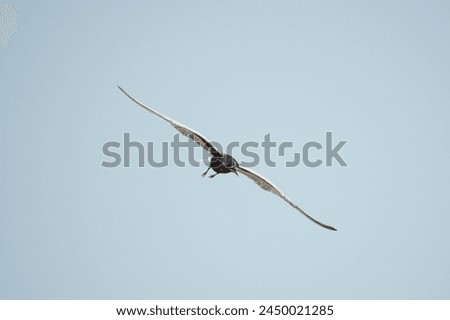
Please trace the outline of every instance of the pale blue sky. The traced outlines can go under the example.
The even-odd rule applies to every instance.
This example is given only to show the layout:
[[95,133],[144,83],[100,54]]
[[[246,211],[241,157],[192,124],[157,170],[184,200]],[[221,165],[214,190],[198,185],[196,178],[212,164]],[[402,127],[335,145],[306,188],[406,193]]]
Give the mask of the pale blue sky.
[[[450,299],[450,165],[450,3],[446,1],[263,1],[199,1],[76,1],[10,1],[18,15],[18,28],[6,47],[0,47],[1,95],[0,122],[2,154],[0,188],[0,299]],[[292,141],[298,149],[309,140],[324,143],[326,131],[332,131],[336,140],[349,140],[341,152],[349,167],[271,167],[261,164],[255,169],[278,185],[286,194],[316,218],[339,229],[332,233],[311,223],[277,197],[263,191],[246,178],[228,175],[202,180],[203,167],[127,168],[103,169],[102,145],[109,140],[121,141],[125,131],[138,141],[170,141],[176,131],[158,118],[139,109],[116,88],[117,84],[163,113],[224,144],[234,141],[261,141],[268,132],[276,142]]]

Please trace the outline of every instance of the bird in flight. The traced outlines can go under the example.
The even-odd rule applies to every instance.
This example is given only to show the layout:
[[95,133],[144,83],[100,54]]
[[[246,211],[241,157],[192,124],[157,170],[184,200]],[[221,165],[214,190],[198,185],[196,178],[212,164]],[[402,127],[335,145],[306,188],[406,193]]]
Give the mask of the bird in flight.
[[180,123],[177,122],[162,114],[142,103],[127,93],[127,92],[119,86],[118,87],[124,94],[141,107],[159,117],[169,123],[178,131],[185,136],[189,137],[200,146],[211,154],[212,156],[209,167],[202,175],[204,177],[211,168],[216,172],[208,177],[212,178],[219,174],[223,173],[224,174],[233,172],[237,175],[240,173],[254,181],[259,186],[263,189],[276,195],[283,199],[291,206],[297,210],[313,222],[324,228],[331,230],[336,231],[334,227],[320,222],[309,215],[293,202],[274,185],[265,178],[253,171],[247,168],[240,166],[236,160],[231,156],[218,151],[204,136]]

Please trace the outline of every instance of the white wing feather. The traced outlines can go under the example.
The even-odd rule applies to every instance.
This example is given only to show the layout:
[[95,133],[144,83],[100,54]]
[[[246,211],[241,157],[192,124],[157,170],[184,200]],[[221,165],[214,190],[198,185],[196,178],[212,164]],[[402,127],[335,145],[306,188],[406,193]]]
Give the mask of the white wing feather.
[[239,167],[235,170],[244,175],[252,180],[259,186],[263,189],[274,194],[278,196],[287,202],[291,206],[300,212],[313,222],[327,229],[335,231],[337,230],[333,227],[328,225],[320,222],[309,215],[305,211],[299,207],[293,202],[285,195],[272,183],[268,180],[255,172],[247,168]]
[[143,103],[139,101],[130,95],[123,89],[119,85],[118,87],[121,91],[134,102],[146,110],[150,112],[171,124],[175,129],[185,136],[190,138],[204,149],[209,152],[213,155],[219,156],[223,155],[209,142],[209,140],[204,137],[199,133],[180,123],[164,115],[149,107]]

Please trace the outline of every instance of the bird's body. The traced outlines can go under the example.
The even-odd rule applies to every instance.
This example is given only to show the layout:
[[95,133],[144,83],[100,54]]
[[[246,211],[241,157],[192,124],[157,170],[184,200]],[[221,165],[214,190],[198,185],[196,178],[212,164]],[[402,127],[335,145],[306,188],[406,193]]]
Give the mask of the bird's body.
[[263,189],[272,193],[278,196],[287,202],[291,206],[300,212],[313,222],[327,229],[335,231],[337,230],[333,227],[320,222],[309,215],[299,207],[280,191],[276,186],[260,175],[247,168],[241,167],[235,159],[230,155],[219,152],[209,141],[197,132],[175,121],[140,102],[131,96],[119,86],[117,87],[135,103],[171,124],[174,128],[184,135],[190,138],[210,153],[212,156],[208,170],[202,174],[203,178],[211,168],[217,173],[208,176],[212,178],[219,174],[224,174],[233,172],[237,175],[240,173],[251,179]]
[[210,168],[214,170],[217,173],[210,176],[208,177],[213,178],[215,175],[223,173],[224,174],[234,172],[237,176],[237,171],[236,171],[239,166],[238,162],[231,156],[227,154],[223,154],[222,156],[214,156],[211,158],[210,165],[208,169],[203,175],[204,177]]
[[221,157],[212,157],[210,164],[210,166],[215,172],[220,173],[225,173],[236,172],[235,168],[239,166],[237,162],[232,156],[225,154]]

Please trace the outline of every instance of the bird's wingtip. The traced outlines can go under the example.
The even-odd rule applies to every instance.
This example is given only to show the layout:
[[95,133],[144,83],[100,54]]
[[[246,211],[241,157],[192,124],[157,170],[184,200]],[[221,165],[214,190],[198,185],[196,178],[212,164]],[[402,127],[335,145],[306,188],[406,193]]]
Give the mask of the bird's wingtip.
[[128,96],[130,95],[120,86],[118,84],[117,87],[120,91],[123,91],[121,92]]

